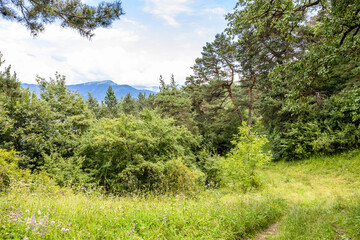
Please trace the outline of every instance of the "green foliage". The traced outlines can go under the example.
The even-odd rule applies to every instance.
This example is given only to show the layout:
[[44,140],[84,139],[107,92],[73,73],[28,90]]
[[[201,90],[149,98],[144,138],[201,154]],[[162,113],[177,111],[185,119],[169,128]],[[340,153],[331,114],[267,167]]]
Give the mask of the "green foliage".
[[121,103],[123,112],[126,114],[130,114],[135,115],[137,108],[136,110],[136,106],[135,99],[133,99],[130,93],[127,93],[125,97],[124,98]]
[[219,155],[215,155],[206,150],[203,150],[197,153],[198,161],[197,163],[202,172],[205,174],[205,183],[207,187],[214,188],[220,187],[220,185],[222,182],[221,170],[219,162],[221,161],[222,157]]
[[0,146],[5,149],[15,149],[22,157],[20,165],[30,168],[34,168],[42,163],[43,160],[42,153],[48,151],[51,147],[52,129],[51,112],[48,104],[43,102],[33,95],[26,91],[21,90],[21,97],[17,97],[12,100],[1,94],[0,97],[3,101],[0,105],[0,109],[2,109],[2,114],[0,117],[2,123],[0,127]]
[[200,170],[191,168],[185,164],[182,158],[178,158],[164,162],[158,162],[154,163],[145,161],[135,165],[128,166],[119,174],[118,181],[119,190],[131,192],[147,192],[151,191],[159,194],[164,193],[171,193],[176,194],[180,193],[185,194],[192,194],[201,188],[204,184],[202,180],[204,175]]
[[251,237],[255,232],[260,231],[276,221],[282,216],[284,203],[281,199],[265,194],[260,197],[254,196],[241,196],[237,194],[230,195],[218,194],[210,194],[196,198],[188,198],[181,195],[174,196],[122,197],[116,197],[104,198],[103,196],[74,194],[66,192],[54,192],[52,196],[44,194],[27,195],[20,192],[0,197],[0,218],[2,222],[0,229],[0,239],[22,239],[26,238],[30,240],[42,238],[50,239],[143,239],[238,239]]
[[219,163],[222,170],[225,184],[230,186],[239,187],[245,191],[253,188],[259,186],[259,180],[255,170],[257,167],[262,166],[270,162],[271,158],[270,153],[265,151],[264,147],[268,141],[265,136],[259,136],[254,130],[244,125],[239,128],[239,134],[235,136],[234,140],[231,142],[234,146],[230,151],[228,155]]
[[57,192],[58,188],[53,180],[48,177],[44,172],[36,173],[32,173],[27,169],[20,169],[18,166],[19,161],[21,160],[17,155],[15,151],[7,151],[0,148],[0,191],[2,192],[7,191],[5,192],[11,193],[20,192],[30,194],[38,193],[45,194]]
[[103,115],[104,115],[100,105],[96,98],[90,93],[88,93],[88,97],[86,102],[89,110],[90,110],[97,119],[103,117]]
[[45,155],[43,168],[49,176],[55,181],[58,186],[63,187],[67,187],[78,188],[83,186],[90,182],[89,176],[85,174],[81,167],[84,160],[84,158],[75,156],[64,158],[59,154],[55,152],[50,155]]
[[19,175],[18,163],[19,159],[16,155],[16,151],[6,151],[2,149],[0,149],[0,192],[6,191],[10,186],[11,182]]
[[[12,76],[11,71],[11,66],[7,67],[2,71],[0,71],[0,94],[4,94],[9,97],[13,98],[15,97],[19,97],[20,93],[20,83],[17,78],[15,73]],[[4,63],[4,61],[2,61],[2,55],[0,52],[0,68]]]
[[166,190],[175,193],[194,193],[200,187],[204,185],[204,174],[200,170],[191,168],[186,165],[182,158],[178,158],[166,162],[164,167],[164,171],[166,186]]
[[115,180],[118,182],[112,185],[118,185],[119,190],[131,192],[135,192],[136,191],[141,192],[156,191],[159,193],[164,192],[164,183],[165,179],[164,172],[164,167],[162,163],[158,163],[148,162],[145,161],[135,165],[130,165],[125,168],[122,172],[118,174],[118,179]]
[[[117,119],[101,119],[90,127],[89,131],[81,138],[80,145],[77,151],[77,155],[85,157],[83,165],[84,170],[92,175],[100,185],[104,186],[108,191],[119,189],[121,184],[118,177],[123,171],[129,167],[127,176],[132,173],[139,176],[140,187],[143,184],[141,174],[147,170],[151,176],[151,171],[158,172],[157,166],[149,163],[165,162],[173,158],[182,157],[186,160],[187,164],[193,163],[195,158],[194,153],[199,145],[199,140],[187,130],[182,127],[173,126],[173,120],[169,119],[163,119],[151,112],[147,111],[138,119],[132,116],[122,114]],[[144,181],[153,181],[144,179]],[[136,168],[131,167],[132,165]]]
[[106,94],[104,98],[105,105],[111,110],[117,105],[117,99],[115,94],[110,84],[107,90]]
[[98,5],[98,7],[92,7],[82,3],[81,1],[58,1],[54,2],[44,1],[16,1],[10,2],[2,0],[0,2],[0,16],[6,19],[16,21],[22,23],[30,30],[32,35],[35,36],[40,32],[44,31],[44,25],[52,22],[60,21],[61,26],[71,28],[76,30],[83,36],[90,38],[94,35],[93,30],[99,27],[106,27],[110,26],[112,22],[124,14],[121,7],[121,2],[117,1],[113,3],[107,3],[103,2]]

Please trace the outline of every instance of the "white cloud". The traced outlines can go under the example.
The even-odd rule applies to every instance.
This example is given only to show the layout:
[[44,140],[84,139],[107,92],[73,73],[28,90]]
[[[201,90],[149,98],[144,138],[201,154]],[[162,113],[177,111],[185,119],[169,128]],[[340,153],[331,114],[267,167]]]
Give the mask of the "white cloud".
[[10,64],[21,82],[34,83],[37,75],[45,78],[54,77],[55,71],[66,76],[67,83],[71,84],[82,82],[104,80],[112,80],[120,84],[128,84],[157,85],[159,75],[170,76],[172,72],[180,83],[191,73],[190,67],[196,56],[185,46],[178,46],[172,49],[170,45],[165,45],[155,40],[150,41],[135,27],[133,23],[115,24],[112,29],[98,29],[94,38],[90,41],[80,36],[77,32],[52,25],[48,25],[45,32],[40,34],[36,39],[31,37],[29,31],[18,23],[3,21],[0,24],[0,36],[8,36],[0,39],[0,51],[4,56],[5,66]]
[[208,8],[203,11],[204,13],[208,13],[216,15],[220,15],[222,16],[226,14],[228,12],[224,9],[219,7],[217,8]]
[[[129,18],[123,18],[119,21],[114,22],[112,28],[106,29],[96,29],[94,38],[90,41],[82,37],[75,31],[52,25],[46,25],[46,30],[35,39],[32,38],[29,31],[18,23],[0,20],[0,51],[6,61],[5,65],[12,64],[12,69],[16,71],[21,82],[35,83],[36,75],[47,78],[53,77],[55,72],[65,75],[69,84],[89,81],[112,80],[120,84],[157,86],[160,73],[164,76],[165,80],[169,80],[172,73],[179,84],[183,84],[186,77],[192,73],[190,68],[200,53],[203,45],[224,28],[224,20],[207,18],[211,16],[217,16],[216,12],[221,13],[220,9],[212,11],[197,7],[193,0],[144,0],[147,7],[128,10],[139,10]],[[161,26],[141,10],[144,10],[158,16],[172,26],[178,26],[182,23],[179,19],[185,19],[188,24],[186,28],[175,28],[170,30]],[[196,12],[190,7],[197,8]],[[209,11],[206,15],[204,10]]]
[[158,16],[159,17],[164,19],[169,25],[177,27],[181,24],[176,20],[176,18],[179,14],[186,13],[190,13],[194,11],[189,7],[189,0],[170,0],[172,1],[166,0],[146,0],[146,6],[143,11],[145,11]]

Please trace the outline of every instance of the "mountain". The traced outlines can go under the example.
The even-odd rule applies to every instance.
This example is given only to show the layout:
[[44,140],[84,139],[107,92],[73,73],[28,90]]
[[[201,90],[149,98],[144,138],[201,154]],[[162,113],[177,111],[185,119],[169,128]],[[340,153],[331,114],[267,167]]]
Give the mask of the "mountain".
[[[128,85],[119,85],[114,82],[110,80],[103,81],[97,81],[71,85],[66,85],[68,89],[73,90],[71,91],[76,91],[86,99],[87,99],[89,92],[99,101],[103,100],[105,96],[107,89],[111,85],[115,94],[117,98],[125,97],[126,94],[129,93],[136,98],[140,92],[149,96],[149,94],[154,94],[155,92],[150,90],[144,89],[138,89]],[[23,83],[21,87],[28,88],[31,92],[35,92],[38,96],[40,92],[38,84],[29,84]]]

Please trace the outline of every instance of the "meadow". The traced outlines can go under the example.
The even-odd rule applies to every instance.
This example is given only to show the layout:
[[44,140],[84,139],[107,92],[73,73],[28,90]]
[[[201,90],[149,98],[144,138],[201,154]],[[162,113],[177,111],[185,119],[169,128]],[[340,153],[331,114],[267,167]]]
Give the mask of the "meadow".
[[105,196],[95,191],[77,193],[65,188],[60,188],[45,181],[36,183],[36,186],[14,186],[12,190],[0,196],[0,239],[7,239],[360,239],[360,179],[359,175],[360,165],[360,151],[352,151],[329,157],[317,157],[295,162],[274,162],[258,170],[262,185],[259,188],[246,193],[232,188],[208,189],[189,195],[147,195],[137,194],[119,197],[113,196]]

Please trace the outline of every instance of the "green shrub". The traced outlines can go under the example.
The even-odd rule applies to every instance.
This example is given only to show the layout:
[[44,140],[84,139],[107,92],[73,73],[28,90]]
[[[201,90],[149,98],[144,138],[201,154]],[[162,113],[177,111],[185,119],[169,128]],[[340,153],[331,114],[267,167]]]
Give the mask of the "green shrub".
[[42,172],[36,173],[37,172],[32,173],[27,169],[21,169],[18,167],[18,163],[20,160],[15,151],[7,151],[0,148],[0,192],[4,191],[11,192],[26,192],[30,193],[39,192],[46,194],[48,193],[51,194],[60,189],[55,185],[55,181],[48,177],[46,173]]
[[203,186],[205,178],[204,174],[198,169],[193,169],[187,166],[184,162],[182,158],[178,158],[169,161],[165,163],[165,167],[164,172],[166,179],[167,190],[174,193],[191,193],[197,190],[199,186]]
[[80,157],[76,156],[64,158],[60,154],[56,153],[52,153],[51,155],[44,155],[44,164],[43,168],[51,178],[55,180],[56,184],[62,187],[66,186],[67,187],[80,187],[86,184],[90,181],[89,176],[81,169],[83,160],[84,162],[84,157]]
[[219,165],[219,161],[220,162],[222,158],[218,155],[214,155],[208,152],[208,151],[203,150],[198,153],[197,158],[198,156],[198,164],[201,170],[205,175],[205,182],[206,186],[210,187],[215,188],[221,185],[221,169]]
[[[164,179],[165,179],[163,171],[164,171],[164,167],[162,163],[154,163],[145,161],[137,165],[130,165],[124,170],[119,174],[119,178],[117,179],[118,183],[116,184],[111,182],[107,185],[116,186],[120,185],[120,190],[133,191],[138,191],[136,190],[145,191],[160,191],[164,189]],[[112,181],[111,179],[108,181]]]
[[256,167],[261,166],[267,163],[271,160],[270,152],[265,152],[264,149],[265,146],[268,141],[265,136],[261,136],[256,133],[255,130],[244,125],[241,127],[239,127],[239,134],[235,136],[234,140],[231,143],[235,146],[231,149],[230,153],[219,162],[223,175],[223,180],[226,185],[234,187],[238,187],[245,191],[250,189],[259,185],[258,177],[255,172]]
[[0,150],[0,191],[5,191],[9,188],[11,183],[16,177],[20,175],[20,171],[17,164],[19,160],[20,159],[16,156],[16,152],[12,150],[13,151],[8,151],[1,149]]
[[101,119],[90,127],[89,131],[82,137],[76,153],[78,157],[85,157],[82,166],[85,172],[92,176],[94,181],[104,187],[108,191],[116,191],[120,189],[160,189],[154,182],[162,181],[153,176],[162,172],[160,168],[162,163],[166,163],[169,159],[179,158],[180,157],[186,160],[186,164],[190,165],[195,162],[195,152],[199,145],[199,139],[184,127],[174,126],[174,121],[171,119],[162,119],[157,115],[152,112],[146,111],[142,115],[140,120],[132,116],[121,114],[119,118],[111,119]]

